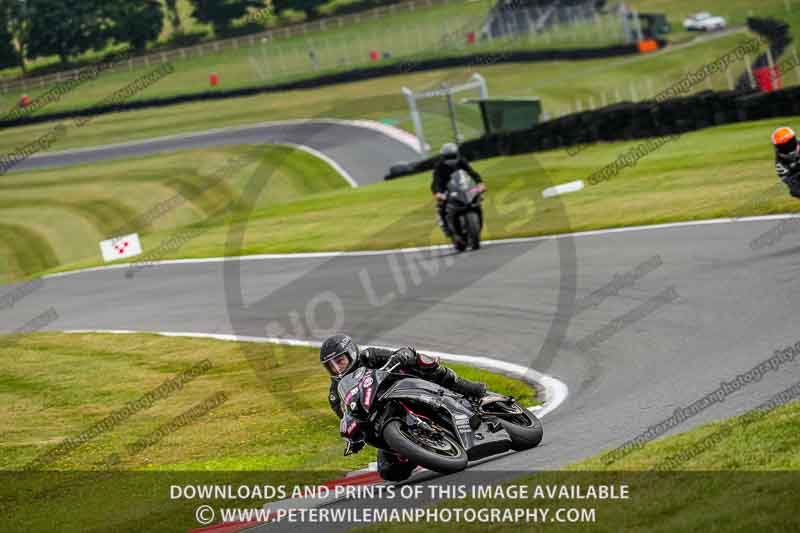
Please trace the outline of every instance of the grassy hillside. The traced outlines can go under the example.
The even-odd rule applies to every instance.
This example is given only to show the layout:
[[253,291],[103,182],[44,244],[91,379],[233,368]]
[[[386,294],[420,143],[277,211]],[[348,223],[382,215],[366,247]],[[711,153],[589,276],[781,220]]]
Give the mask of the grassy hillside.
[[[774,175],[769,132],[783,121],[771,120],[716,128],[688,134],[639,161],[637,167],[626,169],[610,180],[559,198],[541,199],[541,190],[554,184],[585,179],[637,143],[617,143],[592,146],[572,158],[562,151],[481,161],[475,165],[490,187],[484,208],[486,213],[485,239],[525,236],[674,221],[797,211],[800,207]],[[419,175],[356,189],[341,189],[275,205],[256,206],[248,218],[241,211],[226,219],[207,218],[192,227],[202,230],[183,247],[158,258],[197,257],[260,253],[393,248],[445,242],[433,221],[433,206],[429,191],[429,175]],[[179,233],[175,225],[148,233],[143,239],[144,250],[153,250]],[[56,270],[98,265],[94,238],[84,246],[92,252],[83,260],[59,265]],[[255,189],[270,186],[270,171],[256,168],[240,179],[251,180]],[[241,246],[225,247],[232,230],[245,229]],[[84,167],[114,178],[115,172],[101,164]],[[710,150],[711,146],[736,146],[736,151]],[[157,167],[160,155],[150,160]],[[14,175],[20,181],[27,174]]]
[[[209,89],[208,76],[213,72],[219,74],[222,88],[254,86],[307,77],[357,66],[367,66],[410,57],[427,57],[519,48],[560,48],[593,46],[620,42],[619,31],[611,17],[602,19],[599,26],[565,28],[513,43],[499,41],[466,45],[465,34],[480,27],[492,2],[488,0],[462,2],[454,0],[451,4],[421,9],[411,12],[403,11],[383,18],[365,20],[358,24],[290,38],[278,38],[271,42],[244,46],[238,49],[207,53],[201,57],[191,56],[176,60],[173,74],[133,98],[142,98],[201,92]],[[566,103],[573,104],[575,97],[587,97],[591,93],[583,87],[601,81],[600,86],[590,88],[599,103],[602,90],[619,89],[629,96],[628,80],[594,75],[587,79],[562,82],[565,64],[558,65],[558,76],[545,64],[534,68],[512,67],[518,79],[517,87],[490,79],[495,94],[528,94],[531,88],[555,81],[562,93],[559,109]],[[91,106],[152,69],[143,67],[115,73],[107,73],[38,112],[43,113]],[[757,3],[738,0],[732,3],[715,1],[703,6],[728,17],[732,24],[741,25],[749,14],[782,17],[796,27],[800,21],[800,8],[787,13],[783,0],[764,0]],[[666,2],[640,1],[638,7],[645,11],[665,11],[670,14],[676,43],[686,41],[691,36],[681,30],[681,19],[694,10],[693,4],[684,0],[665,7]],[[705,48],[696,54],[681,56],[680,76],[689,68],[715,57],[716,48]],[[11,109],[25,91],[32,97],[47,91],[47,86],[23,91],[11,91],[0,96],[0,108]],[[417,80],[412,77],[391,80],[392,94],[398,96],[400,84],[415,86]],[[374,50],[392,57],[377,63],[370,60],[369,53]],[[567,68],[576,79],[587,73],[583,64],[576,68],[571,65]],[[675,74],[668,72],[653,81],[657,86],[675,78]],[[346,94],[346,89],[338,88],[324,89],[333,96]],[[648,92],[647,86],[641,85],[636,90],[641,97]],[[721,87],[726,85],[723,77],[716,81]]]
[[[490,95],[536,96],[541,98],[544,110],[551,115],[594,105],[650,96],[668,87],[685,76],[687,70],[696,71],[706,63],[734,49],[751,36],[743,32],[687,47],[649,55],[577,62],[544,62],[534,66],[517,64],[482,65],[385,78],[318,89],[269,94],[223,101],[205,102],[102,116],[80,129],[70,127],[67,135],[52,146],[53,150],[146,138],[165,134],[273,120],[316,117],[361,118],[390,121],[399,127],[412,130],[406,101],[400,87],[407,86],[418,90],[439,86],[442,82],[457,83],[478,72],[487,79]],[[105,74],[42,110],[65,108],[83,101],[99,101],[125,83],[125,74]],[[445,100],[428,100],[421,104],[430,141],[435,145],[445,139],[449,126]],[[178,69],[145,90],[142,96],[153,96],[206,82],[207,72],[200,76]],[[0,139],[0,152],[9,152],[32,141],[51,129],[51,123],[8,130]],[[480,120],[475,104],[459,104],[457,112],[462,129],[473,135]],[[714,88],[720,90],[729,87],[725,73],[717,73],[706,83],[691,87],[692,92]],[[744,62],[731,64],[729,71],[734,78],[744,72]],[[245,66],[235,80],[256,75]],[[799,70],[786,76],[788,82],[796,82]],[[471,97],[477,95],[466,93],[458,97]]]
[[[116,235],[121,231],[137,231],[144,234],[168,230],[198,222],[212,216],[224,216],[224,209],[239,199],[248,177],[256,167],[271,174],[270,184],[254,201],[258,207],[283,203],[312,194],[349,187],[342,177],[317,158],[301,151],[279,146],[242,146],[179,152],[172,154],[100,164],[7,175],[0,182],[0,279],[14,278],[90,257],[96,257],[99,252],[98,242]],[[127,226],[155,205],[176,198],[179,202],[176,207],[158,216]]]

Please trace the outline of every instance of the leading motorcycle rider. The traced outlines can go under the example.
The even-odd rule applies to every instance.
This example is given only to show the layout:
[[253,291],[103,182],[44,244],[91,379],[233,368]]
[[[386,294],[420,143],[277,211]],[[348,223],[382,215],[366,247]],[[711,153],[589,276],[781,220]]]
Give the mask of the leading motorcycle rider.
[[775,149],[776,157],[775,166],[778,177],[788,186],[790,194],[794,197],[800,198],[800,146],[795,133],[790,127],[780,127],[773,132],[772,137],[772,142]]
[[452,230],[447,222],[446,216],[447,196],[447,187],[453,173],[458,170],[464,170],[476,183],[484,193],[486,188],[481,177],[471,166],[467,160],[460,156],[457,145],[453,143],[447,143],[442,146],[440,153],[441,157],[433,171],[433,176],[431,186],[431,191],[437,202],[437,208],[438,222],[444,233],[448,239],[452,238]]
[[[486,393],[486,385],[461,378],[452,370],[441,365],[438,358],[416,352],[413,348],[408,347],[395,351],[373,347],[362,349],[347,335],[339,334],[328,337],[320,347],[320,362],[332,378],[328,397],[331,408],[340,419],[344,416],[338,391],[338,383],[343,377],[361,367],[374,369],[384,366],[389,359],[394,356],[393,362],[398,363],[403,370],[415,376],[438,384],[471,399],[480,400]],[[378,449],[377,458],[378,472],[385,481],[401,481],[408,478],[416,466],[400,455]]]

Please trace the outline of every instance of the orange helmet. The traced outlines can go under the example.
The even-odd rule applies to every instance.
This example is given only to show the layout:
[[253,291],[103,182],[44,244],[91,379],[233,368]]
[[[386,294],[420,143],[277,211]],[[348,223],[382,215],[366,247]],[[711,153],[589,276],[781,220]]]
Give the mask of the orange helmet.
[[790,127],[780,127],[773,132],[771,138],[777,152],[784,155],[797,152],[798,148],[798,143],[795,132]]

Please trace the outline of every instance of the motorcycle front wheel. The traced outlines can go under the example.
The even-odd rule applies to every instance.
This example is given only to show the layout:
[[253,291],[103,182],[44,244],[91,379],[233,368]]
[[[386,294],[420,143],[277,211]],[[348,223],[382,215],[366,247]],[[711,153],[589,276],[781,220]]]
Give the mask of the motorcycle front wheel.
[[480,218],[477,212],[471,211],[465,215],[465,232],[466,232],[469,245],[472,250],[476,250],[480,248],[480,239],[481,225]]
[[392,450],[406,457],[410,461],[431,470],[445,474],[459,472],[466,468],[468,461],[466,452],[457,440],[445,432],[431,434],[419,428],[409,428],[398,420],[393,420],[387,424],[383,431],[383,438]]

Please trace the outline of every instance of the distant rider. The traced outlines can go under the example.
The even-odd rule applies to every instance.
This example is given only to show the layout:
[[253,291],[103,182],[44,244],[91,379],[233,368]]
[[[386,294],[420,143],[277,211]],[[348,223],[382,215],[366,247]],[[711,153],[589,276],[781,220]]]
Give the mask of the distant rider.
[[[338,391],[339,381],[346,375],[361,367],[372,368],[380,368],[394,355],[393,363],[397,362],[402,370],[417,377],[433,382],[465,396],[476,400],[482,398],[486,392],[485,384],[460,378],[453,370],[440,365],[439,358],[419,353],[409,347],[394,351],[377,348],[360,349],[348,335],[338,334],[327,338],[323,343],[320,350],[320,362],[329,374],[331,378],[329,397],[330,406],[340,419],[344,416]],[[401,481],[407,479],[416,466],[403,457],[378,449],[378,471],[382,478],[389,481]]]
[[447,143],[442,146],[440,154],[441,158],[434,169],[431,190],[437,201],[437,206],[438,222],[444,233],[447,238],[452,238],[452,231],[446,221],[447,187],[453,173],[458,170],[464,170],[481,187],[482,191],[487,190],[480,176],[471,166],[468,161],[460,156],[457,145],[453,143]]
[[778,177],[788,186],[790,194],[796,198],[800,198],[800,146],[795,133],[790,127],[780,127],[773,132],[772,137],[772,141],[776,154],[775,166]]

